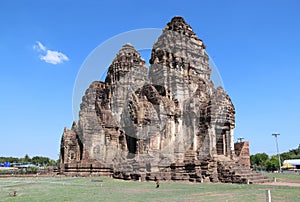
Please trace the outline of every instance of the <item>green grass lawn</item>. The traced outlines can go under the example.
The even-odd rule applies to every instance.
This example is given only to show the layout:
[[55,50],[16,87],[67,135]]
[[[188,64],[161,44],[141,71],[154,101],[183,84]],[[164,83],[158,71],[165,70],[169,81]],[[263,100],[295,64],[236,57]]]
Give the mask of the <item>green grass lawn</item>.
[[270,173],[266,174],[269,178],[274,179],[272,178],[276,178],[277,182],[287,182],[296,183],[300,183],[300,173],[279,173],[281,174],[275,173]]
[[[77,201],[265,201],[265,189],[271,189],[272,201],[300,201],[300,187],[275,186],[267,185],[250,185],[211,183],[209,184],[177,182],[179,183],[161,181],[160,188],[156,189],[155,182],[139,182],[118,180],[106,177],[68,178],[48,178],[41,177],[37,178],[0,178],[0,201]],[[277,174],[277,178],[281,180],[293,178],[300,183],[300,175],[278,177],[284,174]],[[10,197],[9,193],[15,190],[17,191],[17,197]]]

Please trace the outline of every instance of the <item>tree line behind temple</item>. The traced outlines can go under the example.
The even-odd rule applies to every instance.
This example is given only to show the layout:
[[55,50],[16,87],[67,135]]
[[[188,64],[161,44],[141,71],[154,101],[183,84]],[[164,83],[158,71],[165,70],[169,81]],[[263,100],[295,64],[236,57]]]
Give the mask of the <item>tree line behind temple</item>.
[[41,166],[55,166],[57,165],[57,161],[51,159],[47,157],[39,156],[35,156],[31,158],[26,154],[23,158],[11,157],[0,157],[0,163],[3,164],[4,162],[17,163],[28,163],[35,164]]
[[[274,171],[279,170],[278,156],[277,155],[269,156],[265,153],[258,153],[254,155],[251,155],[250,158],[250,163],[252,168],[256,170],[270,171]],[[280,154],[280,158],[281,162],[288,159],[300,159],[300,143],[297,149],[288,150],[290,151],[286,152]]]

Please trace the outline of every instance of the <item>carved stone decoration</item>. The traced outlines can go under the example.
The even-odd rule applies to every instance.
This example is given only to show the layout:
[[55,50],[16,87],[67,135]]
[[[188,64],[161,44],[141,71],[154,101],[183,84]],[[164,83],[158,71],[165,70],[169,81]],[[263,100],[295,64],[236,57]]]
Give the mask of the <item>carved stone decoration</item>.
[[[119,51],[109,67],[105,82],[94,81],[86,91],[81,103],[78,123],[74,123],[71,130],[65,129],[62,137],[60,155],[60,172],[69,175],[82,175],[86,174],[101,175],[112,175],[117,178],[151,180],[157,179],[164,180],[186,180],[198,182],[225,182],[232,178],[231,182],[246,183],[246,179],[237,176],[238,172],[250,172],[249,165],[239,164],[239,157],[235,149],[233,139],[233,131],[235,127],[235,109],[230,98],[222,87],[215,88],[211,78],[211,69],[208,62],[209,58],[205,50],[205,46],[182,17],[174,17],[163,30],[162,34],[154,44],[151,55],[149,71],[140,55],[131,44],[125,44]],[[234,172],[227,172],[228,165],[239,169]],[[243,160],[246,156],[247,152],[243,152]]]

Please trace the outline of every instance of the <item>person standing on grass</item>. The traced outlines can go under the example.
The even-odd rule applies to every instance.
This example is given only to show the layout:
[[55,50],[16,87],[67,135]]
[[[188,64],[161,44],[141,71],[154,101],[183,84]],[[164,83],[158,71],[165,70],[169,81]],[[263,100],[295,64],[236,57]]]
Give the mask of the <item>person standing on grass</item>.
[[159,188],[160,184],[158,178],[156,181],[156,188]]

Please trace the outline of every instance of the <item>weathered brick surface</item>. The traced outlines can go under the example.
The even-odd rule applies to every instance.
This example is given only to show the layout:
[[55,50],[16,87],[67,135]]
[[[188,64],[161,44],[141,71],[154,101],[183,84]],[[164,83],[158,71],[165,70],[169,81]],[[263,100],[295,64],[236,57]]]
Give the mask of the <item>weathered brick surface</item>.
[[250,157],[249,142],[238,142],[234,144],[235,152],[236,155],[240,162],[248,167],[250,167]]

